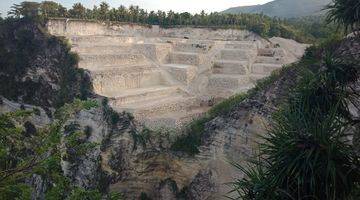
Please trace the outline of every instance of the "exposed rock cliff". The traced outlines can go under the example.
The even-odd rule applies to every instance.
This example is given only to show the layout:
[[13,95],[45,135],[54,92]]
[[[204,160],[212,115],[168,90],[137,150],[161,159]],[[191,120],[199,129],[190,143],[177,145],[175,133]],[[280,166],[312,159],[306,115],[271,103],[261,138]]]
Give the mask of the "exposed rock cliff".
[[89,79],[83,70],[75,68],[77,64],[78,59],[76,55],[71,53],[69,48],[64,40],[48,35],[39,24],[31,20],[21,19],[6,19],[0,23],[0,64],[1,68],[0,75],[0,94],[8,98],[18,102],[31,104],[49,108],[54,107],[58,107],[71,100],[75,97],[85,97],[89,91]]

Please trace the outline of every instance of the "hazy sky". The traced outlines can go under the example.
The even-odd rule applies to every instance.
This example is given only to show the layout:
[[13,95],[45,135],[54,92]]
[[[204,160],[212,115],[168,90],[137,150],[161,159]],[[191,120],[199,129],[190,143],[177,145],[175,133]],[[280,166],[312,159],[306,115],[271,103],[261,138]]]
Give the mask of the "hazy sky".
[[[248,5],[263,4],[273,0],[52,0],[60,3],[65,6],[69,8],[76,2],[80,2],[87,7],[91,8],[96,5],[103,1],[107,2],[113,7],[118,7],[119,5],[123,5],[127,6],[132,5],[138,5],[142,8],[149,10],[165,10],[163,11],[173,10],[178,12],[182,12],[187,11],[187,12],[196,13],[204,10],[207,12],[217,11],[221,11],[230,7]],[[0,12],[3,13],[2,16],[5,16],[11,5],[24,1],[25,0],[0,0]],[[43,0],[26,0],[31,1],[41,2]]]

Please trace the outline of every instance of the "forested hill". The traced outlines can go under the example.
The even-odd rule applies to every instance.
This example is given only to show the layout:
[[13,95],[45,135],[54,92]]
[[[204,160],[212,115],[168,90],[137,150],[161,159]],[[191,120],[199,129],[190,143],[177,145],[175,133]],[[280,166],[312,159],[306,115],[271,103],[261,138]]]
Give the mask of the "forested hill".
[[276,17],[288,18],[297,17],[302,17],[306,16],[317,15],[323,13],[322,9],[332,1],[330,0],[277,0],[261,5],[247,6],[243,6],[230,8],[222,12],[225,13],[237,14],[240,13],[262,13],[269,16]]
[[[304,28],[304,22],[299,26],[297,22],[274,18],[261,14],[230,14],[214,12],[210,13],[202,12],[198,14],[193,14],[186,12],[178,13],[171,11],[167,12],[161,11],[147,11],[137,6],[111,8],[109,4],[103,2],[98,6],[96,6],[92,9],[87,9],[80,3],[75,3],[70,10],[55,2],[49,1],[45,1],[41,3],[33,2],[24,2],[20,4],[12,6],[9,16],[16,18],[25,17],[45,19],[52,18],[67,18],[106,21],[118,22],[135,23],[151,25],[159,25],[165,28],[183,26],[221,28],[228,28],[249,30],[263,37],[281,37],[295,40],[304,43],[312,43],[318,39],[318,35],[328,35],[328,30],[324,29],[324,25],[316,20],[316,29],[320,33],[313,34],[312,24],[306,23]],[[307,27],[311,27],[310,31]],[[326,30],[325,34],[322,30]],[[332,33],[337,31],[329,31]]]

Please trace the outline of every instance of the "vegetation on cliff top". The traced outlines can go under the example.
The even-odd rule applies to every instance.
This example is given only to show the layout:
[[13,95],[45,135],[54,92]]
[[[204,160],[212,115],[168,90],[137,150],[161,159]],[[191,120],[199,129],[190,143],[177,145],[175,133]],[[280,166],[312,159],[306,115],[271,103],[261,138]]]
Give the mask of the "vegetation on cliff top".
[[[203,11],[198,14],[192,14],[187,12],[179,13],[171,11],[167,12],[161,11],[147,11],[136,6],[131,6],[128,8],[121,6],[118,8],[111,8],[106,2],[102,2],[99,6],[96,6],[92,9],[87,9],[80,3],[74,4],[72,8],[68,10],[63,6],[57,3],[49,1],[45,1],[41,3],[31,2],[25,2],[14,5],[9,13],[10,16],[17,17],[25,16],[29,17],[48,18],[68,18],[105,21],[135,23],[153,25],[159,25],[163,27],[169,27],[188,26],[197,27],[220,28],[232,28],[249,30],[264,37],[275,37],[273,36],[288,38],[307,43],[314,42],[318,37],[307,29],[302,26],[296,26],[300,23],[293,23],[293,20],[285,20],[278,18],[274,18],[261,14],[228,14],[215,12],[208,14]],[[325,23],[321,20],[312,19],[317,26],[318,32],[324,31],[330,29],[326,34],[336,32],[336,27]]]

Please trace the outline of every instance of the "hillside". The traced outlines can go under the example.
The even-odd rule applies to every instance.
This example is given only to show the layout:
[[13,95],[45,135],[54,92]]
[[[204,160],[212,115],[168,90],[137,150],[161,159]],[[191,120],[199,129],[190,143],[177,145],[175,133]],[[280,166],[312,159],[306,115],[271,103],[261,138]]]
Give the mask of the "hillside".
[[[0,136],[9,135],[4,142],[0,143],[0,150],[7,153],[0,155],[0,160],[15,160],[36,157],[41,161],[46,154],[46,159],[33,169],[32,165],[19,179],[16,172],[0,183],[20,188],[16,194],[19,199],[47,199],[86,199],[94,200],[107,199],[144,199],[175,200],[190,199],[223,199],[230,189],[225,183],[233,181],[235,177],[242,177],[243,173],[230,165],[226,160],[242,163],[255,154],[259,135],[265,135],[274,113],[285,104],[302,77],[310,68],[316,74],[321,67],[323,51],[313,47],[307,50],[305,56],[299,62],[280,69],[281,64],[293,56],[297,57],[302,55],[303,51],[298,51],[302,46],[293,41],[279,38],[262,39],[252,33],[244,31],[183,28],[161,30],[135,25],[112,25],[74,20],[48,20],[47,27],[50,34],[67,37],[72,45],[72,50],[79,54],[79,63],[67,66],[72,70],[76,66],[87,69],[90,74],[94,92],[110,98],[97,103],[93,100],[83,103],[78,100],[59,109],[54,113],[55,118],[48,118],[41,107],[34,106],[36,99],[49,99],[34,95],[34,101],[24,101],[24,98],[15,98],[30,90],[14,90],[14,97],[9,99],[7,90],[0,91],[1,98],[0,109]],[[204,99],[200,104],[211,107],[200,119],[190,122],[186,121],[189,127],[183,134],[178,134],[172,129],[162,129],[165,131],[152,131],[139,123],[144,115],[153,120],[176,116],[164,113],[197,108],[191,105],[196,104],[194,93],[220,95],[230,89],[234,92],[242,90],[247,83],[261,77],[246,94],[240,93],[214,106],[217,98]],[[15,77],[23,77],[24,71],[35,68],[33,76],[57,74],[58,68],[52,67],[59,58],[57,53],[69,54],[69,48],[57,48],[60,52],[54,51],[52,43],[44,47],[43,51],[51,53],[50,63],[30,65],[41,56],[31,56],[24,70],[16,71]],[[354,57],[345,59],[359,64],[359,40],[351,39],[340,46],[335,42],[331,47]],[[27,35],[32,35],[39,44],[47,43],[46,32],[40,32],[28,22],[14,23],[16,30],[27,30]],[[0,200],[15,196],[10,187],[0,188]],[[204,77],[194,82],[191,69],[195,65]],[[211,51],[218,51],[219,55],[213,54],[214,64],[209,66],[201,62],[212,61],[205,55]],[[136,108],[135,114],[117,113],[117,108]],[[167,82],[166,73],[161,73],[163,69],[180,80]],[[240,67],[254,58],[251,71]],[[65,86],[80,85],[75,81],[64,81]],[[7,55],[16,54],[15,50],[5,45],[2,49],[10,49]],[[58,96],[62,90],[48,90],[54,96]],[[3,27],[3,33],[15,33],[8,27]],[[51,79],[44,79],[43,86],[55,82]],[[14,34],[9,34],[3,41],[10,41]],[[30,112],[17,121],[14,117]],[[40,140],[49,135],[55,140]],[[52,41],[61,46],[56,36]],[[160,62],[147,62],[149,57]],[[340,73],[348,65],[340,65]],[[359,72],[346,69],[348,73],[355,74]],[[2,70],[2,74],[9,74],[8,70]],[[78,96],[70,95],[69,101]],[[4,171],[10,168],[6,166],[0,169]],[[348,79],[348,74],[339,74],[344,77]],[[14,40],[15,45],[24,44]],[[18,39],[21,32],[15,31]],[[26,56],[29,49],[23,48]],[[163,55],[169,55],[168,60],[164,59]],[[173,120],[164,120],[169,125]],[[14,145],[9,142],[14,140],[18,143]],[[219,36],[229,40],[219,40]],[[114,98],[113,94],[123,94]],[[67,30],[61,27],[66,23]],[[20,130],[24,133],[17,137]],[[310,83],[322,83],[317,80]],[[153,87],[144,87],[151,83]],[[355,128],[353,133],[360,133]],[[38,114],[31,115],[32,110]],[[164,82],[153,82],[160,79]],[[180,68],[175,71],[170,68]],[[159,67],[156,63],[164,64]],[[139,81],[132,81],[128,77]],[[25,155],[20,152],[29,152]]]
[[323,7],[331,2],[331,0],[299,0],[295,1],[291,0],[277,0],[261,5],[247,6],[243,6],[230,8],[222,12],[225,13],[230,13],[234,14],[241,13],[262,13],[269,16],[276,17],[290,18],[295,17],[301,17],[320,14]]
[[[53,2],[38,3],[28,2],[18,8],[20,15],[0,20],[0,199],[43,200],[221,200],[229,199],[260,200],[316,199],[321,200],[345,200],[360,199],[360,36],[355,32],[345,37],[331,26],[358,27],[357,13],[347,13],[348,8],[357,8],[359,0],[351,0],[356,6],[347,4],[336,10],[335,21],[352,16],[354,21],[328,26],[321,22],[321,15],[284,20],[260,14],[229,14],[215,13],[199,15],[176,14],[163,12],[135,14],[138,7],[111,9],[104,3],[92,10],[86,9],[79,3],[68,11]],[[315,42],[311,45],[294,40],[305,33],[311,35]]]

